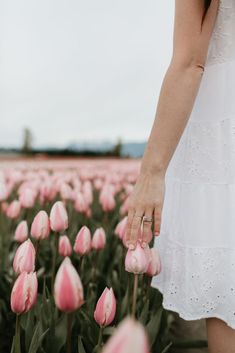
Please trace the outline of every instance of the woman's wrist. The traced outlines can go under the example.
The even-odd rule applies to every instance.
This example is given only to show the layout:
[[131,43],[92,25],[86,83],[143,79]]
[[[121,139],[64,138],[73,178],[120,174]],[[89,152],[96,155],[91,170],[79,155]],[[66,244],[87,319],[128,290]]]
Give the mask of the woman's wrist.
[[162,163],[155,161],[153,162],[149,161],[145,161],[143,160],[141,165],[141,169],[140,172],[144,174],[148,174],[154,176],[158,176],[165,177],[166,171],[166,167]]

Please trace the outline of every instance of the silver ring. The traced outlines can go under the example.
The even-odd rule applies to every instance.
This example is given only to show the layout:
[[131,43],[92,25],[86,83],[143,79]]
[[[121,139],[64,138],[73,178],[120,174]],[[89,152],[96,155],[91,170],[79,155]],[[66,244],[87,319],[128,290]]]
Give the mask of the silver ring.
[[153,219],[149,218],[146,216],[143,217],[143,222],[151,222],[149,223],[153,222]]

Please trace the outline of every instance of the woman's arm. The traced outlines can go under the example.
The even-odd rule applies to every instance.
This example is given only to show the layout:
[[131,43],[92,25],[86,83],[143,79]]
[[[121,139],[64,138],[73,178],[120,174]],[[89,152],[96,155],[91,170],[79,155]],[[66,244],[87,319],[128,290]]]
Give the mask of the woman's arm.
[[[205,14],[204,0],[175,0],[175,14],[173,48],[173,53],[171,61],[163,81],[158,102],[155,119],[142,160],[140,173],[130,199],[128,214],[128,220],[126,236],[126,243],[132,248],[134,248],[139,235],[139,231],[141,224],[141,218],[133,215],[145,215],[151,218],[154,214],[154,230],[155,234],[159,234],[160,230],[161,216],[164,196],[164,178],[167,167],[172,157],[190,116],[203,74],[209,43],[214,26],[218,10],[219,0],[212,0],[209,8]],[[151,240],[152,236],[150,223],[144,223],[142,244],[144,245]]]

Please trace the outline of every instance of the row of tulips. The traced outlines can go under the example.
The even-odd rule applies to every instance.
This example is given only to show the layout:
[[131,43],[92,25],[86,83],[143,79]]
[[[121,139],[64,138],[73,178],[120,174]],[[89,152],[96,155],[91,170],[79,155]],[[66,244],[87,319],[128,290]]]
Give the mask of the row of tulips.
[[[135,250],[129,250],[125,243],[125,232],[127,224],[128,199],[137,175],[136,169],[118,174],[84,170],[81,174],[72,170],[68,172],[40,170],[23,172],[8,170],[0,176],[0,198],[2,211],[0,221],[1,243],[1,272],[0,289],[3,294],[1,305],[0,329],[1,339],[3,349],[17,353],[53,352],[106,353],[128,352],[133,350],[137,353],[158,352],[167,352],[172,343],[169,337],[171,315],[162,308],[162,298],[160,293],[150,286],[152,276],[158,275],[162,269],[158,249],[151,247],[153,243],[143,249],[138,243]],[[15,326],[8,308],[16,315]],[[3,332],[5,324],[10,328],[8,333]]]

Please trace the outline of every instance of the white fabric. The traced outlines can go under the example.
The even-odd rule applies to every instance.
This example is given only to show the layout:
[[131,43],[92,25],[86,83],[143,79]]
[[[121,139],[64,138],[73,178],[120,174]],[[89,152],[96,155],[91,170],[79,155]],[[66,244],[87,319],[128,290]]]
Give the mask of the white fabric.
[[235,98],[234,94],[235,82],[235,0],[220,0],[219,10],[216,22],[210,42],[206,64],[200,87],[190,118],[168,167],[166,175],[166,190],[162,213],[162,222],[159,236],[155,238],[154,246],[158,248],[162,264],[162,272],[152,279],[151,285],[162,292],[164,308],[178,312],[180,316],[186,320],[192,320],[209,317],[216,317],[222,319],[230,326],[235,329]]

